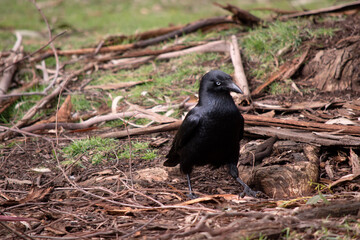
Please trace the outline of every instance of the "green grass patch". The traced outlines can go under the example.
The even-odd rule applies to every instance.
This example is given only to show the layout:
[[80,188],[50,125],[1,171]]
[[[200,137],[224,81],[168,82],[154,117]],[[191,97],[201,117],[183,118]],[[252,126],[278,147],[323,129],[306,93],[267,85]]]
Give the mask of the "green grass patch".
[[288,82],[273,82],[273,83],[269,85],[269,87],[268,92],[273,95],[282,94],[286,94],[291,92],[291,84]]
[[67,165],[73,164],[76,160],[78,165],[84,166],[82,162],[84,158],[88,159],[91,164],[100,164],[108,159],[109,155],[113,155],[116,154],[116,149],[118,145],[118,141],[114,139],[108,138],[92,137],[88,139],[75,141],[71,144],[61,150],[62,155],[66,160],[62,161],[62,164]]
[[243,46],[245,55],[250,61],[258,63],[258,67],[251,71],[251,75],[257,78],[263,78],[269,73],[275,71],[275,60],[277,60],[280,65],[284,63],[284,57],[285,53],[297,51],[302,42],[306,40],[325,36],[329,37],[333,36],[336,29],[326,28],[312,29],[307,27],[309,21],[303,20],[289,20],[291,21],[282,22],[278,21],[271,23],[269,23],[267,27],[259,27],[252,30],[241,41],[241,46]]
[[76,111],[88,111],[97,110],[101,105],[101,99],[96,99],[91,96],[89,96],[86,94],[75,94],[71,96],[71,101],[73,106],[73,110]]
[[[36,104],[39,100],[43,98],[43,96],[39,95],[33,95],[29,96],[23,96],[21,97],[14,103],[3,112],[0,115],[0,123],[4,123],[6,124],[20,120],[28,110]],[[46,108],[41,111],[37,112],[32,119],[35,119],[41,116],[49,114],[54,111],[51,109]],[[37,85],[27,91],[29,92],[41,92],[43,91],[45,87],[41,85]],[[26,75],[22,77],[24,78],[27,83],[28,81],[29,75]]]
[[[177,58],[171,59],[168,61],[155,61],[155,70],[153,64],[146,64],[134,70],[122,70],[116,73],[109,72],[101,73],[96,73],[91,76],[95,79],[90,83],[93,85],[113,83],[120,82],[154,80],[149,82],[126,89],[114,90],[107,91],[114,97],[117,96],[122,96],[131,102],[144,106],[152,106],[155,104],[161,104],[165,103],[165,97],[168,97],[172,100],[176,100],[181,97],[195,93],[198,91],[200,77],[207,71],[213,69],[207,65],[215,65],[222,55],[215,53],[206,53],[202,54],[191,54]],[[232,65],[230,63],[218,67],[230,74],[232,70]],[[192,83],[190,85],[186,80],[191,78]]]
[[274,57],[277,56],[279,51],[285,48],[297,49],[300,45],[303,39],[301,35],[302,29],[306,23],[305,21],[291,21],[283,22],[278,21],[271,23],[269,23],[267,28],[260,27],[250,31],[248,35],[244,37],[242,41],[242,45],[245,51],[245,54],[250,60],[258,62],[262,64],[274,61]]
[[130,159],[130,154],[132,159],[137,158],[145,160],[154,160],[157,156],[157,150],[155,149],[150,148],[150,147],[148,142],[131,142],[131,149],[129,144],[124,144],[122,147],[122,151],[119,156],[120,159]]

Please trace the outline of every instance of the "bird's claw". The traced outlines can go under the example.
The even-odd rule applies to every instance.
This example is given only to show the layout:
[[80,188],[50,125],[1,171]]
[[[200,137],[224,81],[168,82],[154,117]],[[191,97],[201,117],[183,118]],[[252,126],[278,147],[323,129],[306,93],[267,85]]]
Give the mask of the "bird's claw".
[[245,189],[238,195],[242,198],[246,196],[246,195],[252,197],[257,198],[261,196],[262,194],[262,192],[260,191],[255,191],[253,190],[249,187],[245,187]]
[[195,199],[199,197],[197,195],[193,193],[190,193],[186,195],[191,199]]

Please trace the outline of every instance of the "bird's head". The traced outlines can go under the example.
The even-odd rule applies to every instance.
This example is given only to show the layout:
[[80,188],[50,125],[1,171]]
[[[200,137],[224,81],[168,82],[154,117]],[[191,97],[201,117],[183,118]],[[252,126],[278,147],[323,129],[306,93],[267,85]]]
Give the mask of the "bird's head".
[[207,92],[218,93],[220,94],[223,93],[227,93],[234,92],[243,94],[242,90],[232,81],[232,77],[229,75],[219,70],[212,70],[204,75],[201,80],[200,85],[200,95],[202,91],[203,92]]

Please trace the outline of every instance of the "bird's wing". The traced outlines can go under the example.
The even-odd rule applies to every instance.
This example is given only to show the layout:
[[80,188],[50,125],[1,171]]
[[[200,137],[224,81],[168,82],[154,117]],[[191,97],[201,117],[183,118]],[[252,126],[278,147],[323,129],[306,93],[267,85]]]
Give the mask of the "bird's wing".
[[244,119],[242,115],[239,116],[241,116],[240,120],[239,139],[241,140],[243,138],[244,132]]
[[180,161],[179,156],[179,151],[192,137],[196,131],[196,129],[199,125],[200,121],[200,115],[196,113],[197,112],[193,109],[194,110],[190,111],[184,120],[177,133],[173,141],[172,147],[169,152],[167,156],[165,156],[169,159],[165,162],[165,166],[176,166],[179,162]]
[[179,149],[181,148],[189,141],[196,131],[197,126],[198,127],[200,120],[200,116],[197,114],[189,114],[184,120],[179,130],[176,135],[175,140],[177,144],[177,149]]

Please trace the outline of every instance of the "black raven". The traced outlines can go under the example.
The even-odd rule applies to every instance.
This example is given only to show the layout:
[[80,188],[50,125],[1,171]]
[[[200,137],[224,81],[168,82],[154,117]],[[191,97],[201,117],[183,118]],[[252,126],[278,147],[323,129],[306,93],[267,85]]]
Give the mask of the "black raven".
[[219,168],[220,166],[227,165],[229,170],[229,174],[239,182],[244,187],[244,191],[239,195],[243,196],[245,194],[256,197],[260,192],[252,191],[239,177],[237,165],[239,157],[240,140],[242,139],[244,128],[244,120],[233,100],[230,94],[231,91],[241,93],[242,91],[232,80],[231,76],[219,70],[212,70],[203,76],[200,83],[199,96],[199,102],[186,116],[173,141],[172,147],[166,157],[168,159],[164,162],[164,166],[175,167],[178,163],[182,172],[187,175],[189,190],[189,198],[196,198],[192,191],[190,179],[190,175],[194,166],[201,166],[209,164],[215,168]]

